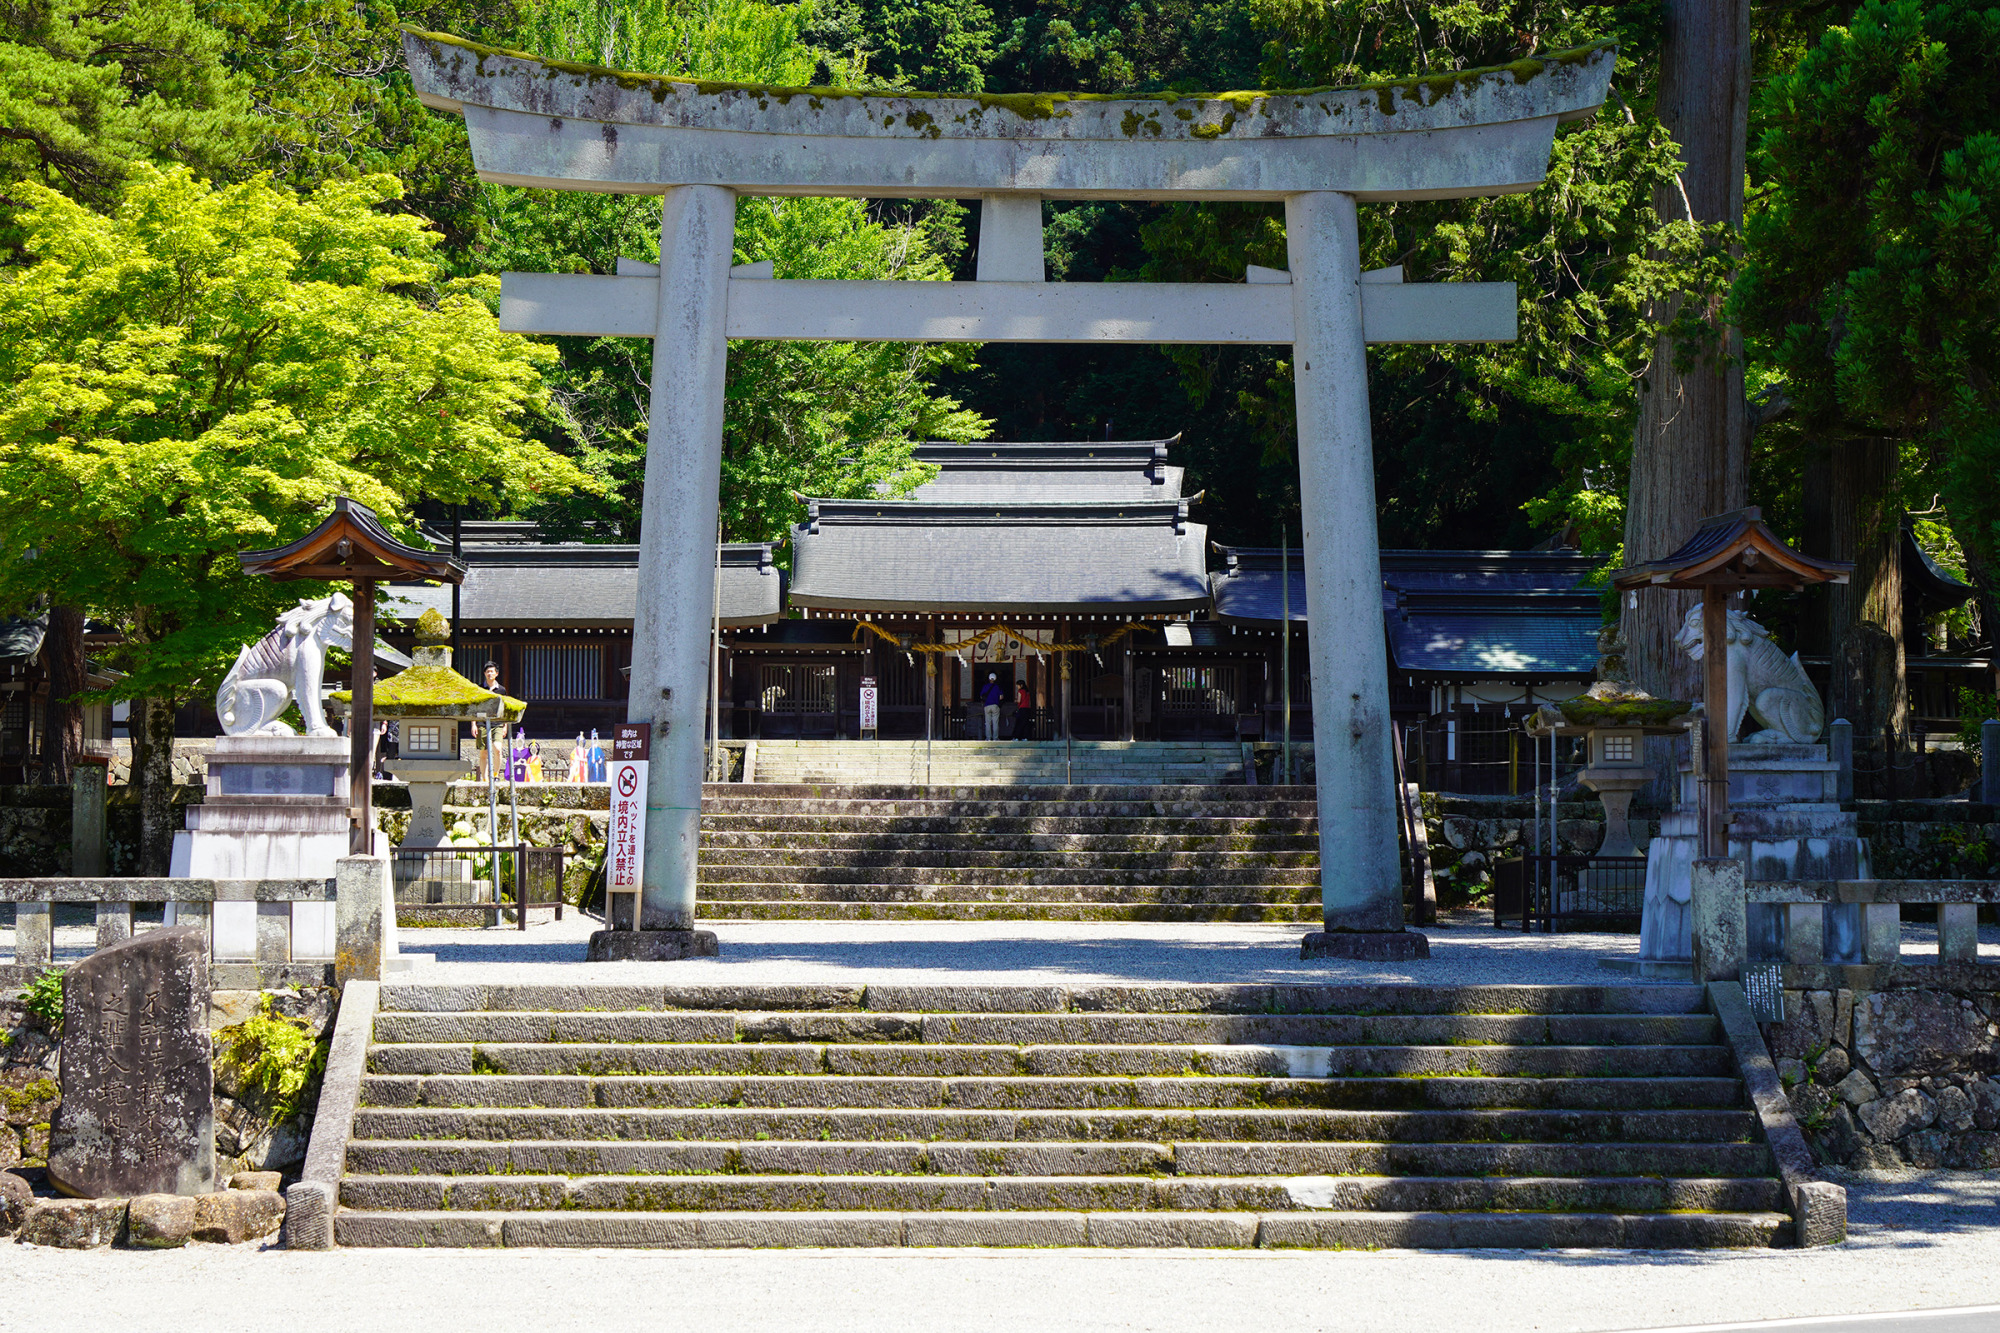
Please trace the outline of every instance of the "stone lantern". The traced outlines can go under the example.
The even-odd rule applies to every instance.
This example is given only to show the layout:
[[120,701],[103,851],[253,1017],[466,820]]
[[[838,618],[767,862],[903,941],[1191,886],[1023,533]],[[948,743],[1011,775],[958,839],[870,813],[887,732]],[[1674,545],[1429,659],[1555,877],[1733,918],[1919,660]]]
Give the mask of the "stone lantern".
[[1585,731],[1589,763],[1577,776],[1584,785],[1597,792],[1606,816],[1604,834],[1596,855],[1603,857],[1638,857],[1642,854],[1632,839],[1628,810],[1635,794],[1658,775],[1645,761],[1645,738],[1649,735],[1676,734],[1684,729],[1689,703],[1655,699],[1623,682],[1600,681],[1590,692],[1558,704],[1566,723]]
[[[418,849],[445,846],[447,831],[443,810],[448,784],[466,774],[470,766],[459,756],[458,727],[461,721],[497,723],[517,721],[525,711],[526,703],[488,691],[452,670],[449,626],[435,607],[419,618],[412,667],[375,685],[374,712],[378,718],[399,720],[401,756],[383,767],[409,784],[412,811],[409,826],[400,847]],[[336,704],[345,702],[342,693],[331,696]]]

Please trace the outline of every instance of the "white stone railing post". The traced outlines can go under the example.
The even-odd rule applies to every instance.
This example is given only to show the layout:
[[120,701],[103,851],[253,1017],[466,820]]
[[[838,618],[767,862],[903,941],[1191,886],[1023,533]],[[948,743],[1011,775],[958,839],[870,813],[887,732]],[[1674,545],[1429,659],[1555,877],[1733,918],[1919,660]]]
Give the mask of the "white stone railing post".
[[729,189],[697,185],[671,188],[664,196],[641,544],[628,718],[652,723],[639,930],[688,931],[694,927],[710,617],[713,601],[715,517],[718,510],[727,346],[725,330],[736,199]]
[[1295,335],[1294,366],[1305,575],[1313,628],[1309,642],[1325,932],[1306,937],[1307,955],[1403,959],[1428,954],[1423,937],[1404,931],[1386,660],[1381,641],[1382,605],[1356,204],[1351,194],[1317,192],[1288,196],[1286,218]]

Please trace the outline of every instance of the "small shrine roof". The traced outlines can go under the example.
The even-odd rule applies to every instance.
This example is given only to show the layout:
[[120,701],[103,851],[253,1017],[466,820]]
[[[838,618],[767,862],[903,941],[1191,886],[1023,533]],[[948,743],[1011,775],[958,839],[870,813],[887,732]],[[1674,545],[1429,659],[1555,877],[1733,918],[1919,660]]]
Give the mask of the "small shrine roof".
[[465,567],[448,555],[408,546],[388,533],[373,510],[346,496],[336,497],[332,514],[310,533],[286,545],[272,549],[240,552],[238,558],[245,572],[281,581],[300,579],[393,581],[421,579],[457,583],[464,578]]
[[1854,566],[1849,562],[1824,561],[1793,550],[1762,521],[1760,508],[1752,506],[1705,518],[1685,544],[1664,558],[1633,565],[1612,575],[1612,585],[1622,590],[1649,587],[1682,588],[1796,588],[1828,582],[1845,583]]

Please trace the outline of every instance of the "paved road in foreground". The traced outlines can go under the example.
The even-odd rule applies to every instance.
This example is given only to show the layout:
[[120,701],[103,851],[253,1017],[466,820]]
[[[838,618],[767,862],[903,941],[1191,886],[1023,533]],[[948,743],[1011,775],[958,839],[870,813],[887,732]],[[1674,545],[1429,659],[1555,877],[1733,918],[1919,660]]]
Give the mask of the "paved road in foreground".
[[2000,1304],[1875,1314],[1860,1314],[1792,1319],[1686,1325],[1665,1329],[1634,1330],[1630,1333],[1991,1333],[2000,1327]]
[[[1775,1333],[1990,1333],[2000,1319],[2000,1180],[1942,1176],[1855,1186],[1853,1241],[1832,1250],[1686,1253],[1467,1251],[1297,1252],[1020,1250],[898,1251],[351,1251],[317,1254],[202,1246],[169,1253],[47,1251],[0,1242],[0,1330],[132,1329],[156,1333],[266,1333],[306,1326],[355,1333],[410,1329],[488,1333],[645,1329],[652,1333],[958,1333],[1151,1333],[1601,1333],[1819,1316],[1816,1322],[1761,1326]],[[1902,1312],[1989,1306],[1967,1324]],[[1825,1316],[1883,1311],[1841,1324]]]

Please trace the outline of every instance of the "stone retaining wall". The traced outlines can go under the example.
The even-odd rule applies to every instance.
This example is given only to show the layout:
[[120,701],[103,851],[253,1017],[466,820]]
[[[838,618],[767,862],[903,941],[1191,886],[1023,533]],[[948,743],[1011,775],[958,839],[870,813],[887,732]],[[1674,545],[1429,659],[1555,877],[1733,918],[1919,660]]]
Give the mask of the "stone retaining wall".
[[[241,1071],[222,1058],[231,1034],[259,1014],[268,996],[272,1012],[297,1026],[310,1046],[324,1046],[337,1008],[336,992],[331,987],[303,987],[274,991],[213,991],[209,1026],[218,1033],[215,1092],[218,1178],[225,1179],[237,1172],[264,1171],[295,1175],[302,1164],[312,1124],[311,1110],[281,1122],[273,1119],[269,1092],[246,1084]],[[0,997],[0,1170],[41,1168],[48,1148],[49,1125],[60,1102],[58,1045],[17,999]],[[317,1073],[311,1073],[300,1101],[309,1108],[317,1098]]]
[[1799,1123],[1822,1162],[1859,1169],[1932,1168],[1989,1169],[2000,1162],[2000,1028],[2000,968],[1970,966],[1947,969],[1900,966],[1880,989],[1803,989],[1786,991],[1786,1022],[1766,1026],[1766,1036]]

